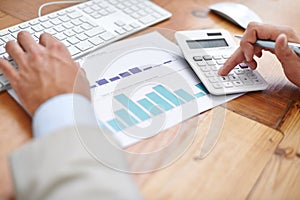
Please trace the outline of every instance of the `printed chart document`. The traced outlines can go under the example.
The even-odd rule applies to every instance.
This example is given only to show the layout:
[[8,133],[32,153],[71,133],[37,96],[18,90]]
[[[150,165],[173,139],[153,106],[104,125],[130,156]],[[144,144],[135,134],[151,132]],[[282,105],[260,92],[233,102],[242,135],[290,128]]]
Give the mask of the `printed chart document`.
[[185,60],[177,46],[157,32],[152,32],[147,34],[115,43],[100,50],[80,60],[80,62],[85,70],[90,84],[94,109],[100,127],[119,141],[122,149],[137,142],[151,137],[159,133],[164,130],[198,114],[235,98],[241,95],[215,96],[210,95]]

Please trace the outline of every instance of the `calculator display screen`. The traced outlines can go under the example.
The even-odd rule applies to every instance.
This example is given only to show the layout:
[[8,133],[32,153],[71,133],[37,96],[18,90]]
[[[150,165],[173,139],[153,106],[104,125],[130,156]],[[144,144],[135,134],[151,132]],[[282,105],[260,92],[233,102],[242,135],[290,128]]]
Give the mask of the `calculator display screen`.
[[221,38],[222,39],[213,39],[197,40],[188,40],[186,41],[190,49],[208,48],[225,47],[229,46],[225,39]]

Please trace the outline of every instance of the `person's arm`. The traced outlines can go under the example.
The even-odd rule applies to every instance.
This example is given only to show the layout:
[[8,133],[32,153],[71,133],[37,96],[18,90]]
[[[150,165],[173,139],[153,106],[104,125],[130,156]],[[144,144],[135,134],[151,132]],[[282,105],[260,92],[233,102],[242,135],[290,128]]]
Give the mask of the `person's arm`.
[[[97,126],[96,121],[91,104],[85,97],[75,94],[64,94],[52,98],[48,100],[40,106],[33,117],[33,134],[36,138],[32,141],[14,152],[10,157],[12,174],[17,199],[39,200],[52,199],[141,199],[138,189],[130,175],[113,168],[118,166],[120,170],[126,169],[126,162],[123,157],[122,152],[109,143]],[[74,102],[80,104],[74,113]],[[107,166],[106,160],[110,161],[111,167]],[[106,152],[101,156],[96,156],[101,152]]]
[[[33,126],[34,135],[38,137],[14,152],[10,158],[17,199],[124,199],[141,199],[140,194],[130,175],[118,171],[106,166],[101,159],[97,159],[93,154],[102,153],[102,160],[108,158],[113,166],[119,166],[125,170],[126,162],[121,152],[112,146],[99,130],[90,101],[89,85],[84,72],[72,59],[66,48],[54,38],[46,33],[41,35],[39,44],[35,42],[28,32],[20,32],[18,36],[18,42],[11,41],[6,44],[7,51],[19,66],[19,70],[14,69],[6,60],[0,58],[0,69],[9,80],[24,107],[33,117]],[[48,122],[50,126],[42,126]],[[61,116],[60,112],[65,112]]]
[[285,74],[288,79],[296,85],[300,87],[300,57],[288,47],[287,43],[289,42],[300,43],[300,37],[292,28],[285,26],[278,26],[258,23],[252,22],[248,26],[240,42],[240,46],[227,61],[224,65],[219,71],[219,75],[226,75],[238,64],[242,62],[246,63],[252,69],[256,69],[258,63],[254,60],[254,56],[261,57],[262,55],[262,50],[268,50],[254,45],[257,39],[268,40],[273,40],[276,42],[275,46],[275,50],[270,52],[275,54],[281,63]]

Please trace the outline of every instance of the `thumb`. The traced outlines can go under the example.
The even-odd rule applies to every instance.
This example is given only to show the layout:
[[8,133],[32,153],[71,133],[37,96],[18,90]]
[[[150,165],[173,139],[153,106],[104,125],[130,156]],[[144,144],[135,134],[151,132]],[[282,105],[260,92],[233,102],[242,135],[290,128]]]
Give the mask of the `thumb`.
[[297,57],[297,55],[295,54],[291,48],[289,48],[288,43],[287,36],[285,34],[281,34],[277,37],[275,47],[275,53],[277,57],[283,65],[294,59],[290,59],[293,57]]

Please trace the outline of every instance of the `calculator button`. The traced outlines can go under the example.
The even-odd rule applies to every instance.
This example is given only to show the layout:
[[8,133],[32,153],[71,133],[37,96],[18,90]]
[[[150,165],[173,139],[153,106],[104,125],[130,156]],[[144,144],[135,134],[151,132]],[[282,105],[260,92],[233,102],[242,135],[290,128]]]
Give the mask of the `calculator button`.
[[225,82],[223,83],[222,83],[224,87],[229,88],[233,87],[233,84],[230,82]]
[[240,63],[239,66],[243,69],[248,68],[248,65],[244,63]]
[[197,64],[197,65],[201,67],[202,66],[206,66],[206,62],[202,61],[198,61]]
[[231,58],[230,57],[230,55],[226,54],[225,54],[221,56],[225,59]]
[[218,89],[223,88],[223,85],[219,83],[214,83],[212,84],[214,88]]
[[220,55],[214,55],[213,58],[214,60],[218,60],[222,59],[222,56]]
[[215,62],[219,65],[224,65],[226,61],[227,60],[218,60]]
[[253,80],[254,84],[262,84],[264,82],[262,80],[258,79],[253,79],[252,82]]
[[218,67],[216,66],[211,66],[211,70],[216,71],[218,70]]
[[229,78],[226,76],[221,76],[219,77],[220,81],[225,82],[229,81]]
[[250,69],[244,69],[244,72],[247,74],[252,74],[254,72]]
[[210,77],[209,80],[211,83],[217,83],[219,81],[217,77]]
[[212,60],[212,56],[210,55],[204,55],[203,58],[204,60],[209,61],[207,60]]
[[214,73],[209,71],[210,72],[205,72],[205,76],[208,77],[214,77]]
[[233,75],[229,75],[228,77],[231,81],[235,81],[238,80],[237,76]]
[[233,84],[238,87],[238,86],[242,86],[244,84],[240,81],[233,81]]
[[242,84],[249,85],[253,84],[253,83],[251,79],[244,75],[243,76],[239,76],[240,80],[244,83]]
[[249,74],[248,73],[248,77],[252,79],[257,79],[257,76],[253,73]]
[[193,59],[195,61],[202,61],[202,56],[194,56]]
[[207,60],[209,61],[206,61],[207,65],[211,65],[210,66],[216,65],[215,61],[211,60]]
[[209,67],[203,66],[204,67],[200,67],[201,71],[205,72],[209,72],[210,71]]
[[245,70],[240,69],[236,69],[235,68],[234,73],[238,75],[246,73],[243,71]]

